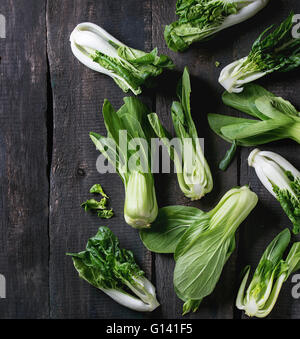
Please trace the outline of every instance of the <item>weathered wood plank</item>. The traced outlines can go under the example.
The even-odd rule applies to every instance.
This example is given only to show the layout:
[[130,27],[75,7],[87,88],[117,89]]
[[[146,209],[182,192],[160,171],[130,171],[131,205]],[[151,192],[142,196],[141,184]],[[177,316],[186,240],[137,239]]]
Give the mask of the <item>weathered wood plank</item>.
[[[53,158],[51,172],[50,229],[51,246],[50,275],[51,318],[136,318],[147,317],[124,308],[117,304],[101,292],[95,289],[79,278],[70,258],[65,256],[66,251],[79,251],[84,248],[89,237],[93,236],[101,225],[109,226],[120,239],[122,247],[133,250],[138,262],[147,272],[148,277],[151,273],[151,254],[145,250],[136,231],[126,224],[123,218],[124,190],[122,182],[117,175],[111,174],[101,175],[97,173],[96,164],[98,153],[89,138],[89,132],[94,131],[102,134],[106,133],[101,113],[101,107],[105,98],[109,99],[116,108],[120,107],[124,94],[111,79],[87,69],[73,57],[69,44],[69,35],[78,23],[88,21],[96,23],[125,43],[133,47],[148,50],[151,46],[151,8],[148,1],[142,4],[132,0],[127,1],[88,1],[72,0],[62,1],[55,0],[48,2],[47,15],[48,37],[48,47],[54,103],[54,113]],[[114,218],[108,221],[104,221],[91,214],[85,214],[79,205],[90,197],[89,190],[94,183],[101,183],[111,198],[111,202],[116,214]]]
[[[230,37],[238,34],[238,30],[221,34],[209,43],[193,45],[186,53],[174,53],[168,49],[163,37],[164,26],[175,20],[175,8],[176,0],[165,2],[158,0],[153,0],[152,11],[153,19],[152,23],[153,31],[153,46],[158,46],[159,50],[171,56],[177,66],[175,72],[166,78],[157,91],[156,110],[167,128],[172,131],[172,121],[170,115],[171,104],[175,97],[177,83],[182,73],[184,66],[188,66],[191,75],[192,85],[192,114],[200,136],[205,139],[205,154],[210,165],[214,179],[214,190],[200,201],[192,203],[184,197],[179,188],[175,174],[165,174],[159,176],[157,192],[160,206],[179,204],[194,206],[209,211],[229,189],[237,185],[237,161],[232,164],[229,171],[223,174],[218,168],[218,163],[225,153],[227,144],[214,135],[210,130],[207,120],[207,112],[226,111],[221,102],[221,96],[222,90],[217,81],[220,69],[214,65],[217,60],[224,66],[231,58],[234,38]],[[233,302],[232,277],[236,275],[235,266],[236,257],[234,254],[224,269],[221,279],[213,294],[204,300],[197,313],[187,316],[186,319],[201,318],[233,318]],[[157,279],[156,283],[161,304],[161,318],[180,318],[182,313],[182,302],[176,297],[173,287],[173,279],[174,261],[172,256],[157,255],[155,261]]]
[[[251,264],[253,271],[257,265],[260,258],[267,246],[278,233],[284,229],[291,226],[290,220],[286,217],[279,204],[260,183],[253,168],[248,167],[247,159],[250,152],[253,148],[244,148],[241,153],[241,163],[240,176],[241,184],[250,184],[251,188],[259,195],[259,202],[258,206],[246,223],[241,232],[239,255],[239,271],[248,264]],[[253,42],[260,33],[271,24],[283,21],[293,8],[295,13],[300,13],[300,5],[293,0],[275,2],[256,17],[249,21],[249,25],[245,24],[241,25],[240,36],[235,42],[236,59],[247,54]],[[299,77],[300,73],[299,69],[288,73],[273,74],[257,82],[274,93],[290,101],[300,110],[299,90],[300,82]],[[292,287],[291,278],[283,287],[277,303],[269,318],[273,319],[300,318],[300,309],[299,300],[293,300],[291,293]],[[290,140],[286,140],[265,145],[258,147],[262,150],[272,151],[280,154],[292,163],[298,168],[300,168],[299,146],[296,142]],[[299,241],[299,236],[293,236],[292,241]],[[233,109],[232,113],[236,114]]]
[[47,155],[47,73],[45,7],[46,1],[23,0],[15,1],[3,0],[0,4],[0,13],[6,17],[6,39],[0,39],[1,70],[0,75],[0,236],[0,273],[6,277],[6,299],[0,299],[0,318],[45,318],[49,317],[48,270],[48,201],[49,185],[47,175],[48,160]]

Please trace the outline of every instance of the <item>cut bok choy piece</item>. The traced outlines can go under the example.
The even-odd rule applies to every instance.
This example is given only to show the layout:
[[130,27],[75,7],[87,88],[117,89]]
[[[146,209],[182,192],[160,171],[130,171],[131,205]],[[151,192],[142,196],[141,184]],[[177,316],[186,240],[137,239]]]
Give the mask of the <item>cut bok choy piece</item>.
[[98,232],[94,237],[90,238],[86,246],[86,250],[76,254],[66,254],[72,257],[74,266],[78,272],[80,277],[95,287],[101,290],[115,301],[124,306],[133,310],[141,312],[151,312],[159,306],[156,296],[155,288],[150,281],[146,278],[144,273],[136,263],[132,252],[121,248],[117,237],[106,227],[100,227]]
[[205,158],[201,147],[196,128],[191,115],[190,99],[191,93],[191,87],[189,73],[186,67],[178,87],[178,93],[179,102],[173,102],[171,111],[173,123],[178,142],[172,143],[170,135],[166,129],[162,125],[156,113],[148,115],[149,121],[157,136],[162,140],[168,151],[170,158],[174,161],[179,185],[184,195],[192,200],[199,200],[213,189],[213,181],[210,169]]
[[261,151],[259,149],[255,149],[250,153],[248,160],[249,166],[254,167],[258,177],[267,190],[278,200],[285,212],[293,224],[293,233],[297,235],[300,231],[300,172],[283,157],[273,152]]
[[150,112],[146,106],[141,101],[134,97],[126,97],[123,99],[125,104],[116,112],[108,100],[105,100],[103,107],[103,115],[105,124],[107,131],[107,138],[95,133],[90,133],[90,136],[97,148],[115,169],[120,176],[125,186],[125,197],[124,216],[127,223],[134,228],[149,228],[151,224],[157,217],[158,211],[153,175],[151,172],[151,139],[154,135],[153,131],[148,121],[147,116]]
[[94,24],[88,22],[79,24],[74,30],[70,36],[71,48],[74,55],[81,63],[93,70],[111,77],[124,92],[130,90],[136,95],[141,94],[141,86],[151,77],[155,77],[161,74],[164,69],[172,69],[174,65],[170,58],[164,55],[158,56],[157,47],[152,52],[148,53],[128,47],[116,39],[100,27]]
[[290,233],[288,229],[285,229],[271,242],[265,251],[258,265],[248,288],[246,289],[247,280],[248,280],[250,272],[250,266],[245,267],[245,275],[240,286],[236,302],[237,308],[244,311],[248,316],[262,318],[268,316],[273,309],[275,305],[284,282],[288,279],[290,275],[300,269],[300,242],[294,243],[288,255],[284,261],[283,259],[283,255],[290,242]]
[[226,66],[221,72],[219,79],[220,84],[230,93],[239,93],[243,91],[245,84],[256,80],[275,71],[284,72],[290,71],[299,66],[300,66],[300,38],[291,36],[294,23],[293,18],[295,13],[291,13],[288,18],[275,29],[273,29],[274,25],[265,30],[254,43],[248,56],[242,58]]
[[179,17],[178,21],[172,23],[165,28],[164,36],[169,48],[174,51],[184,51],[194,42],[205,40],[220,31],[227,28],[240,23],[250,18],[255,15],[266,6],[269,0],[184,0],[177,0],[176,9],[176,13]]

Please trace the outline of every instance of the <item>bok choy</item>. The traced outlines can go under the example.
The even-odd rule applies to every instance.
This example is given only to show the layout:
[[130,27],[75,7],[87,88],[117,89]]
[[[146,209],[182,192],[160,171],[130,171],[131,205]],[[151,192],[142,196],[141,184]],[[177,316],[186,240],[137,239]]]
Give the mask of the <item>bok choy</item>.
[[153,135],[153,131],[146,116],[150,113],[147,107],[135,97],[125,97],[123,106],[116,112],[108,100],[105,100],[103,107],[103,115],[105,124],[107,131],[107,138],[95,133],[90,133],[90,136],[97,148],[109,161],[111,165],[115,167],[116,171],[120,176],[125,186],[125,197],[124,216],[127,223],[135,228],[148,228],[157,216],[158,210],[153,176],[151,172],[151,139]]
[[251,191],[247,186],[239,188],[235,188],[228,191],[214,209],[206,213],[196,208],[180,206],[175,206],[165,207],[159,211],[158,217],[150,230],[143,230],[139,233],[145,246],[152,251],[159,253],[174,253],[176,264],[174,274],[174,284],[176,293],[180,299],[184,301],[183,314],[197,310],[203,298],[211,294],[220,278],[223,268],[235,248],[235,233],[237,229],[255,207],[258,201],[257,195]]
[[177,0],[176,9],[176,14],[179,16],[179,20],[165,27],[164,36],[169,48],[174,51],[185,51],[192,43],[204,40],[210,37],[216,33],[224,29],[242,22],[250,18],[256,14],[267,5],[269,0],[190,0]]
[[145,276],[144,273],[136,263],[132,252],[121,248],[117,237],[106,227],[100,227],[98,232],[94,237],[90,238],[86,246],[86,250],[76,254],[67,254],[73,258],[74,265],[80,277],[95,287],[101,290],[115,301],[124,306],[133,310],[141,312],[150,312],[157,308],[159,304],[156,298],[155,288]]
[[164,69],[172,69],[174,65],[170,58],[164,55],[158,56],[157,47],[152,52],[148,53],[128,47],[116,39],[99,26],[91,23],[81,23],[75,28],[70,37],[72,52],[77,59],[86,66],[93,70],[111,77],[124,92],[131,90],[135,95],[141,94],[141,86],[151,77],[155,77],[161,74]]
[[181,142],[174,145],[170,141],[171,137],[161,123],[156,112],[148,115],[150,123],[156,134],[162,141],[166,147],[172,160],[174,161],[179,185],[184,195],[192,200],[201,199],[204,195],[210,192],[213,188],[213,181],[210,169],[203,154],[199,140],[196,128],[191,115],[190,99],[191,91],[190,77],[187,68],[185,68],[182,79],[179,84],[178,89],[178,97],[180,101],[173,102],[171,111],[173,123],[177,138]]
[[[222,99],[225,104],[243,112],[257,119],[256,120],[217,114],[209,114],[208,117],[209,124],[213,131],[228,142],[235,143],[239,146],[256,146],[278,140],[288,138],[300,143],[300,114],[294,106],[289,102],[280,97],[277,97],[260,86],[255,84],[247,84],[244,91],[239,94],[225,92]],[[232,155],[228,160],[229,162],[232,158]]]
[[300,66],[300,38],[295,38],[292,36],[293,20],[294,13],[291,13],[288,18],[275,29],[273,29],[274,25],[265,30],[254,43],[248,56],[242,58],[226,66],[221,72],[219,79],[220,84],[230,93],[239,93],[243,91],[245,84],[256,80],[275,71],[284,72],[290,71],[299,66]]
[[284,282],[288,279],[290,275],[300,269],[300,242],[294,243],[288,255],[284,261],[283,259],[283,255],[289,244],[290,240],[290,233],[288,229],[285,229],[271,242],[265,251],[254,273],[252,280],[247,289],[246,286],[250,271],[250,266],[246,267],[245,272],[246,272],[241,284],[236,301],[237,308],[244,311],[248,316],[262,318],[268,316],[274,307]]
[[267,190],[278,200],[285,212],[293,224],[293,233],[298,234],[300,231],[300,172],[284,158],[277,154],[272,152],[262,151],[255,149],[250,153],[248,160],[249,166],[254,167],[258,177]]

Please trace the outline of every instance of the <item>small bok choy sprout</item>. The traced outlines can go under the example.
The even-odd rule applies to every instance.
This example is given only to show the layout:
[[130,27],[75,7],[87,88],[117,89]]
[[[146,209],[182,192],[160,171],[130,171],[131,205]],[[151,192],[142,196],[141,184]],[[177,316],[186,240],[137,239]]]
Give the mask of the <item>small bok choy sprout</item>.
[[111,77],[124,92],[130,90],[136,95],[141,94],[141,85],[145,83],[150,77],[155,77],[161,74],[164,69],[172,69],[174,65],[170,58],[164,55],[158,56],[157,47],[152,52],[148,53],[128,47],[116,39],[99,26],[88,22],[79,24],[74,30],[70,37],[72,52],[77,59],[86,66],[93,70]]
[[283,255],[289,244],[290,240],[290,233],[288,229],[285,229],[271,242],[265,251],[255,271],[251,282],[246,290],[246,286],[250,271],[250,265],[245,268],[245,275],[240,286],[240,287],[236,301],[237,308],[244,311],[248,316],[262,318],[268,316],[274,307],[284,282],[288,279],[290,275],[300,269],[300,242],[294,243],[288,255],[284,261],[283,259]]
[[255,149],[250,153],[248,160],[249,166],[254,167],[258,177],[267,190],[278,200],[285,212],[293,224],[293,233],[297,235],[300,231],[300,172],[283,157],[273,152],[261,151],[259,149]]
[[220,31],[229,27],[245,21],[255,15],[266,6],[269,0],[183,0],[177,0],[176,9],[176,13],[179,17],[178,21],[172,23],[165,28],[164,36],[169,48],[174,51],[184,51],[194,42],[205,40]]
[[103,107],[103,115],[105,124],[107,131],[107,138],[95,133],[90,133],[90,136],[97,148],[109,161],[121,178],[125,187],[125,197],[124,216],[127,223],[134,228],[149,228],[151,224],[157,217],[158,211],[153,175],[151,172],[151,139],[154,134],[152,129],[148,121],[147,116],[150,112],[146,106],[141,101],[134,97],[126,97],[123,99],[125,104],[116,112],[108,100],[105,100]]
[[289,16],[280,26],[273,30],[274,26],[273,25],[265,30],[254,43],[248,56],[242,58],[226,66],[221,72],[219,79],[220,84],[230,93],[239,93],[243,91],[245,84],[256,80],[275,71],[284,72],[290,71],[299,66],[300,66],[300,38],[295,38],[292,36],[293,20],[294,13],[291,13]]
[[204,156],[199,140],[196,128],[191,115],[190,99],[191,91],[190,76],[186,67],[178,87],[178,97],[180,101],[173,102],[171,111],[174,128],[180,145],[177,144],[173,145],[170,141],[171,138],[168,132],[162,125],[156,113],[152,113],[148,116],[150,123],[156,134],[162,141],[167,148],[170,158],[174,161],[179,185],[184,195],[192,200],[199,200],[213,189],[213,181],[210,169]]
[[176,262],[173,281],[177,296],[184,302],[183,314],[196,311],[204,298],[212,293],[221,276],[224,266],[235,249],[235,234],[238,228],[255,207],[258,201],[258,196],[246,186],[239,188],[234,188],[227,192],[214,209],[208,212],[204,212],[196,208],[183,206],[170,206],[160,209],[158,217],[149,230],[140,230],[140,236],[145,246],[150,250],[157,253],[173,253]]
[[[116,236],[106,227],[100,227],[98,232],[94,237],[90,238],[86,246],[86,250],[76,254],[66,254],[72,257],[74,265],[80,277],[95,287],[101,290],[115,301],[124,306],[133,310],[141,312],[150,312],[157,308],[159,304],[156,298],[155,288],[149,280],[145,277],[144,273],[136,263],[133,255],[131,251],[120,248],[119,242]],[[134,294],[128,293],[129,290]]]

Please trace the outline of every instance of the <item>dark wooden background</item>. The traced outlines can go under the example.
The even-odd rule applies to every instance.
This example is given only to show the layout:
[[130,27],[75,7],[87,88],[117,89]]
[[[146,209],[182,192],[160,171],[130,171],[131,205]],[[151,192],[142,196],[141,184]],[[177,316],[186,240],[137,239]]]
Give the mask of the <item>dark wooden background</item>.
[[[206,116],[208,112],[237,114],[220,103],[222,90],[217,81],[220,69],[214,65],[217,60],[222,66],[247,54],[252,43],[259,33],[272,23],[279,23],[293,10],[300,14],[300,4],[294,0],[273,0],[267,8],[250,20],[223,32],[209,42],[192,46],[187,53],[174,53],[167,49],[163,36],[163,27],[175,19],[175,0],[0,0],[0,11],[7,19],[7,38],[0,40],[0,271],[7,279],[7,299],[0,299],[0,318],[181,318],[182,303],[175,295],[172,284],[174,263],[172,256],[151,254],[143,246],[136,231],[128,226],[123,219],[124,188],[118,176],[113,174],[101,175],[95,170],[98,153],[89,138],[89,131],[105,133],[101,112],[102,101],[107,97],[118,109],[124,95],[111,79],[94,72],[81,65],[72,55],[68,38],[75,25],[86,20],[100,25],[129,46],[149,51],[157,45],[160,52],[170,55],[176,64],[176,70],[161,77],[157,89],[144,91],[141,97],[162,119],[167,128],[171,129],[170,106],[174,98],[175,86],[185,65],[189,67],[192,78],[192,104],[193,114],[200,136],[205,138],[205,152],[214,176],[215,190],[199,202],[192,203],[183,197],[174,174],[156,176],[157,193],[159,205],[182,204],[195,206],[207,210],[211,209],[226,191],[234,186],[248,184],[260,197],[259,205],[238,231],[238,248],[227,264],[214,293],[205,299],[198,312],[185,318],[239,318],[244,317],[234,306],[241,268],[250,263],[255,266],[267,244],[284,228],[290,226],[290,222],[279,207],[277,202],[259,183],[253,170],[248,167],[246,160],[250,149],[241,150],[232,166],[224,173],[218,170],[218,163],[224,154],[228,144],[213,134],[208,126]],[[83,250],[88,238],[94,235],[100,225],[110,226],[119,238],[123,247],[133,250],[138,262],[156,286],[161,307],[151,314],[139,314],[124,308],[79,278],[66,252]],[[102,221],[92,214],[85,214],[79,205],[89,197],[89,188],[96,183],[101,183],[110,196],[116,216],[108,221]],[[299,70],[284,74],[275,74],[259,81],[270,90],[289,100],[300,109],[299,87],[300,83]],[[291,279],[285,285],[270,318],[300,318],[300,301],[291,297]],[[281,141],[260,148],[276,151],[300,168],[299,145],[292,141]]]

